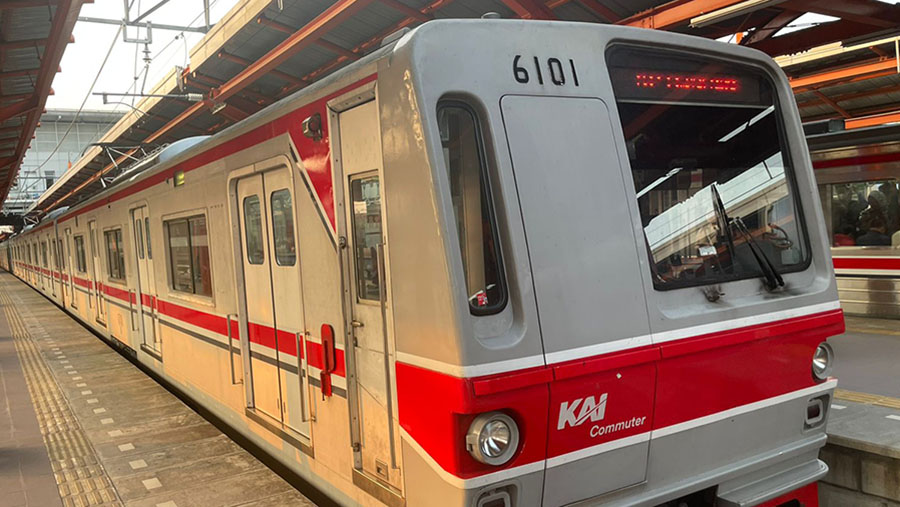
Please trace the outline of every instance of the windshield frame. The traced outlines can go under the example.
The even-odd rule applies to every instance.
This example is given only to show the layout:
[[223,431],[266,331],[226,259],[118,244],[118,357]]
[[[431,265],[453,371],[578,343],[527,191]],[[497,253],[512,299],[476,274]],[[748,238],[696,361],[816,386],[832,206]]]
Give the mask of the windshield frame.
[[[797,167],[792,151],[797,143],[790,143],[785,122],[786,115],[797,113],[793,102],[782,100],[782,82],[770,69],[751,60],[738,60],[732,55],[703,51],[689,51],[684,47],[640,44],[632,42],[616,42],[609,45],[603,55],[607,70],[606,74],[615,106],[613,113],[618,121],[612,122],[626,145],[625,130],[619,110],[619,100],[616,94],[612,76],[613,58],[621,51],[637,51],[643,55],[658,58],[679,58],[691,61],[717,62],[730,67],[737,67],[748,75],[753,75],[763,80],[771,87],[777,138],[789,192],[798,224],[798,241],[803,242],[800,251],[804,254],[801,262],[776,270],[781,275],[805,271],[812,265],[813,253],[809,236],[809,229],[813,224],[807,221],[796,173]],[[637,190],[634,184],[634,172],[630,155],[626,155],[628,184],[631,188],[633,203],[637,212],[638,225],[642,239],[642,248],[646,252],[650,277],[655,291],[667,291],[695,287],[704,287],[744,280],[765,278],[764,269],[729,274],[725,273],[699,279],[679,279],[660,282],[655,275],[659,262],[655,261],[646,235],[646,231],[638,203]],[[785,110],[785,101],[791,109]],[[624,98],[623,102],[634,102]],[[665,101],[648,101],[653,103]]]

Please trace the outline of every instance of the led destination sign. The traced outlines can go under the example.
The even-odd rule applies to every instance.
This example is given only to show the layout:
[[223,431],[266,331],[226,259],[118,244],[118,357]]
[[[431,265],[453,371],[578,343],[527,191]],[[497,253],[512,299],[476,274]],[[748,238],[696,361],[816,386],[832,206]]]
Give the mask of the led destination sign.
[[653,88],[673,90],[698,91],[708,91],[722,93],[739,93],[741,83],[737,78],[721,76],[696,74],[677,74],[646,72],[635,72],[634,77],[635,86],[639,88]]
[[645,67],[619,66],[610,68],[613,85],[620,99],[650,101],[752,104],[759,104],[761,99],[759,95],[759,79],[752,75],[740,75],[736,73],[695,72],[676,70],[659,70]]

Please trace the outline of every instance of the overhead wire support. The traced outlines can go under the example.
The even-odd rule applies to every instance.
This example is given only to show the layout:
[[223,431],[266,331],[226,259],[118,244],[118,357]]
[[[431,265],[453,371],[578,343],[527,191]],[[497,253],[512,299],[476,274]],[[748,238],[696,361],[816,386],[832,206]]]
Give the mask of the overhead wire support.
[[166,30],[201,33],[206,34],[209,30],[206,26],[195,27],[164,24],[145,22],[127,22],[123,20],[79,16],[77,21],[103,24],[107,24],[121,26],[127,26],[149,29],[153,28],[157,29]]

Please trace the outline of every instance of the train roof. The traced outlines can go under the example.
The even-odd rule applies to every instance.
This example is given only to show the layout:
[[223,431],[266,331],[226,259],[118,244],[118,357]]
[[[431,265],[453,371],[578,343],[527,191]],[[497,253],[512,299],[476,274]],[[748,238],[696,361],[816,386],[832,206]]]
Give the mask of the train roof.
[[[280,117],[296,103],[310,97],[314,97],[326,91],[342,80],[359,72],[392,53],[401,46],[408,45],[428,34],[439,43],[458,40],[458,34],[454,32],[448,36],[447,30],[455,30],[467,27],[490,27],[490,33],[495,34],[498,30],[521,31],[524,25],[544,29],[551,26],[558,28],[562,25],[596,31],[605,31],[613,38],[620,36],[629,39],[640,39],[652,43],[671,45],[684,45],[688,42],[702,50],[726,53],[759,61],[772,59],[760,51],[741,46],[714,41],[700,37],[648,29],[581,22],[483,18],[479,19],[446,19],[429,21],[411,29],[407,27],[386,37],[378,49],[358,60],[274,103],[239,122],[215,134],[194,143],[165,160],[158,152],[150,155],[159,160],[149,168],[140,171],[128,178],[127,184],[134,184],[186,161],[220,144]],[[34,230],[41,229],[48,223],[65,217],[103,200],[126,187],[116,184],[59,213],[43,217]],[[182,143],[186,138],[171,144]]]

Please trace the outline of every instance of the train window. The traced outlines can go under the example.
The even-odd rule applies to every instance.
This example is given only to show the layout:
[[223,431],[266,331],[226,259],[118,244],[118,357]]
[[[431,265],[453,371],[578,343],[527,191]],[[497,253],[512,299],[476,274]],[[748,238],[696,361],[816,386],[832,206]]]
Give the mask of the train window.
[[263,241],[261,211],[259,197],[254,195],[245,198],[243,202],[244,214],[244,223],[246,240],[247,256],[249,264],[263,264],[265,255]]
[[123,244],[122,237],[122,229],[116,229],[103,232],[106,243],[107,265],[109,278],[115,280],[124,280],[126,276]]
[[58,245],[57,252],[57,257],[59,266],[57,267],[61,270],[65,270],[65,253],[63,245],[63,241],[61,239],[57,241]]
[[619,47],[610,52],[608,62],[638,202],[655,287],[660,290],[765,276],[767,288],[777,287],[780,273],[804,270],[810,257],[774,86],[770,78],[747,67],[711,59],[702,59],[668,52]]
[[149,218],[145,216],[144,221],[145,236],[146,246],[146,253],[148,259],[152,259],[152,253],[151,242],[150,229]]
[[350,189],[351,199],[353,203],[353,227],[357,281],[357,297],[361,300],[380,301],[380,286],[377,260],[377,249],[382,240],[381,208],[380,193],[380,182],[377,174],[351,180]]
[[507,299],[495,217],[492,202],[483,144],[479,125],[475,115],[464,103],[444,102],[439,105],[438,114],[444,158],[448,172],[451,193],[470,310],[472,314],[483,315],[498,312],[504,307]]
[[77,271],[82,273],[86,272],[86,261],[84,245],[84,236],[74,236],[75,254],[75,260]]
[[827,184],[823,196],[830,200],[822,204],[826,211],[830,211],[830,222],[832,246],[836,247],[857,246],[875,247],[879,246],[900,248],[900,193],[897,180],[881,180],[873,181]]
[[206,296],[212,295],[208,237],[206,219],[203,215],[164,222],[167,230],[172,280],[172,288],[177,291]]
[[49,267],[48,260],[48,249],[46,241],[45,241],[41,243],[42,265],[45,269]]
[[288,189],[276,190],[271,195],[271,206],[273,235],[276,263],[281,266],[294,266],[296,261],[296,251],[293,213],[291,195]]

